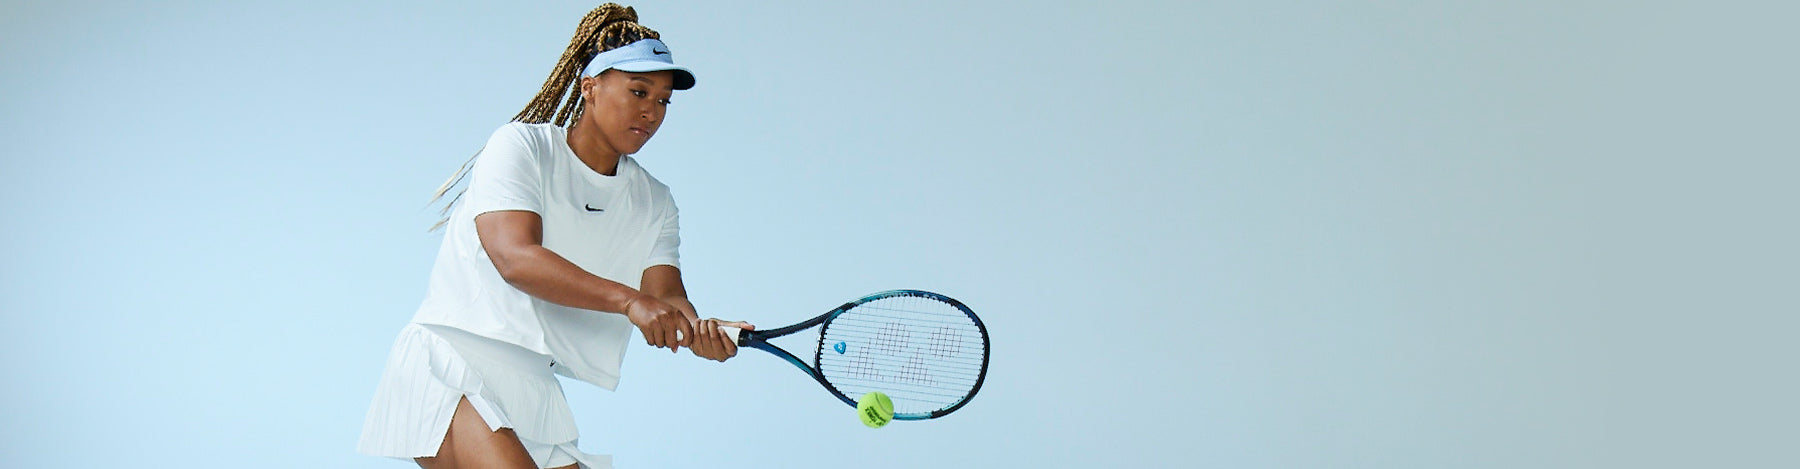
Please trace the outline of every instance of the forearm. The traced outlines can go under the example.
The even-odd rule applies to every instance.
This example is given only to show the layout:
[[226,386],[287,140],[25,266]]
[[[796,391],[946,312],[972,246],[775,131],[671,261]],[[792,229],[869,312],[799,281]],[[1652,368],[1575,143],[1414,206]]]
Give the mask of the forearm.
[[642,292],[665,302],[683,312],[690,321],[698,320],[695,307],[689,300],[678,268],[670,265],[656,265],[646,269],[640,280]]
[[641,293],[620,283],[603,278],[588,272],[554,252],[541,246],[527,246],[510,253],[507,264],[502,271],[502,276],[508,283],[534,297],[560,305],[583,309],[624,314],[626,306]]

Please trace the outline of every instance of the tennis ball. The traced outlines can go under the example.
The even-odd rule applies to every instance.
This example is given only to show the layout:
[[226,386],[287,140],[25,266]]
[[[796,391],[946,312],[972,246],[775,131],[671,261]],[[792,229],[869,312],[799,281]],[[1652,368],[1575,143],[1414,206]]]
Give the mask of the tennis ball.
[[857,411],[862,423],[871,428],[880,428],[890,422],[894,414],[894,408],[891,400],[885,393],[874,391],[862,395],[858,400]]

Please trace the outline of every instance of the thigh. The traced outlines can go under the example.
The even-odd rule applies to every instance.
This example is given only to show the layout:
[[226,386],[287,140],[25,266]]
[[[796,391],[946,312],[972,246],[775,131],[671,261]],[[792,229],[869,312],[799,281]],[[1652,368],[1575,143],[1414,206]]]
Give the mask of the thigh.
[[436,457],[415,458],[416,462],[424,469],[497,468],[538,469],[512,429],[506,427],[493,432],[465,397],[460,399],[445,437]]

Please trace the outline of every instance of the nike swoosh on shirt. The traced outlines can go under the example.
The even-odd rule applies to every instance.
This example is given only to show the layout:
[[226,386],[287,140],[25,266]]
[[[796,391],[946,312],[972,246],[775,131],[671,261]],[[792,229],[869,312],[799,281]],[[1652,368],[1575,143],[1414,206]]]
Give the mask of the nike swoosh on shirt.
[[604,209],[595,208],[590,205],[588,205],[584,204],[584,207],[587,211],[592,212],[604,212]]

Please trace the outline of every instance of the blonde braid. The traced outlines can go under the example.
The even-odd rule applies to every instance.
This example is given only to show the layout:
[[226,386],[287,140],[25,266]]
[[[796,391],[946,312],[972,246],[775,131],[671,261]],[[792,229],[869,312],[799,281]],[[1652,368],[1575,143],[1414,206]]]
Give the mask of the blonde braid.
[[551,122],[553,116],[556,125],[565,126],[572,121],[578,121],[582,110],[579,83],[582,71],[593,57],[601,53],[645,39],[661,39],[658,33],[637,23],[638,16],[633,8],[611,3],[607,3],[596,8],[585,17],[553,70],[531,102],[515,117],[514,121],[533,123]]
[[[536,124],[554,121],[555,125],[565,127],[571,122],[580,122],[583,100],[580,95],[581,72],[597,54],[646,39],[660,39],[659,33],[637,23],[638,17],[634,9],[614,3],[606,3],[589,12],[582,20],[569,44],[539,91],[525,108],[512,119],[512,121]],[[453,187],[461,183],[466,177],[480,149],[434,192],[431,203],[436,203]],[[467,190],[465,186],[439,211],[442,218],[427,231],[435,231],[447,223],[452,208]]]

